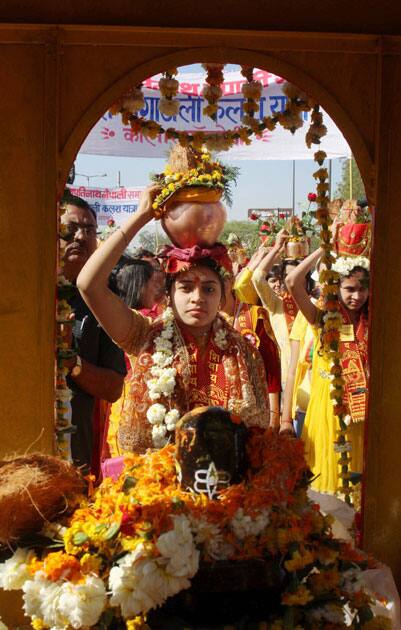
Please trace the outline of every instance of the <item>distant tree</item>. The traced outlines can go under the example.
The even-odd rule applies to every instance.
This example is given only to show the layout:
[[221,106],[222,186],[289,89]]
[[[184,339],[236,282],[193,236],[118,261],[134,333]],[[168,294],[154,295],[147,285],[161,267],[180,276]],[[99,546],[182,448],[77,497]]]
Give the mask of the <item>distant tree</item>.
[[142,230],[139,235],[138,239],[141,247],[149,250],[155,252],[166,244],[171,244],[170,239],[162,229],[158,229],[158,231],[154,230]]
[[[342,163],[342,176],[335,193],[335,198],[349,199],[351,198],[350,185],[350,167],[348,158],[343,158]],[[352,191],[352,198],[357,200],[360,199],[364,199],[366,196],[365,190],[359,169],[354,158],[352,158],[351,163]]]
[[226,244],[229,234],[233,233],[237,235],[249,253],[253,253],[259,244],[258,229],[258,222],[251,221],[228,221],[225,226],[219,240]]

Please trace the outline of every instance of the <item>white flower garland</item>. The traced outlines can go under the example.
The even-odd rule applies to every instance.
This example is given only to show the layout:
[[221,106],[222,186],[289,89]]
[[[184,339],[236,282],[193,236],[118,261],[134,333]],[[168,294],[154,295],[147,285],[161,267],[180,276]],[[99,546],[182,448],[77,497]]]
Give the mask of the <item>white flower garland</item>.
[[352,270],[356,267],[360,267],[369,271],[370,267],[370,262],[368,258],[362,256],[352,257],[340,256],[335,262],[332,266],[331,270],[338,273],[343,276],[348,276]]
[[[160,334],[154,341],[155,351],[152,355],[153,365],[150,371],[152,377],[147,382],[149,397],[152,401],[157,401],[163,397],[170,398],[175,388],[177,370],[172,365],[174,356],[172,339],[174,334],[174,312],[169,306],[163,314],[163,328]],[[180,417],[179,411],[175,408],[167,410],[166,406],[160,402],[155,402],[148,408],[146,416],[152,427],[152,438],[155,448],[161,448],[169,442],[169,432],[173,432]],[[219,348],[225,349],[227,345],[226,332],[224,328],[219,327],[215,330],[214,341]]]

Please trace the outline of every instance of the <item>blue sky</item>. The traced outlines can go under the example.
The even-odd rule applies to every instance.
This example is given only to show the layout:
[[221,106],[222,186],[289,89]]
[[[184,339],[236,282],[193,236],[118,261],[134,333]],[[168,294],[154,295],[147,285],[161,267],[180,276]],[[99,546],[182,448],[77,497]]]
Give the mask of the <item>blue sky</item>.
[[[248,208],[292,207],[293,189],[293,162],[285,160],[253,161],[242,160],[231,163],[241,168],[237,186],[233,191],[234,204],[228,212],[229,219],[246,219]],[[81,173],[89,176],[106,174],[106,177],[91,177],[89,186],[108,187],[118,185],[118,174],[120,171],[120,184],[126,186],[146,186],[149,182],[149,173],[163,171],[165,160],[157,158],[131,158],[79,155],[76,161],[76,173]],[[300,209],[302,204],[306,204],[308,192],[315,192],[315,181],[312,176],[317,167],[313,160],[297,160],[295,164],[295,205],[296,211]],[[332,161],[332,184],[334,193],[341,174],[341,162],[338,158]],[[87,178],[76,176],[75,184],[87,184]]]
[[[228,212],[229,219],[246,219],[248,208],[292,208],[293,198],[293,160],[242,160],[230,163],[241,168],[237,186],[233,191],[233,206]],[[144,186],[149,184],[149,172],[161,172],[165,165],[165,160],[160,158],[137,158],[94,156],[79,154],[75,162],[76,172],[88,176],[90,186],[105,187],[118,186],[119,182],[122,186]],[[311,160],[296,160],[295,165],[295,209],[298,213],[307,202],[307,193],[315,191],[315,182],[311,174],[316,170],[316,164]],[[332,190],[334,195],[341,173],[341,159],[333,159],[331,163],[332,167]],[[203,69],[197,64],[180,68],[180,71],[198,72]],[[75,184],[88,184],[87,177],[76,176]],[[238,66],[226,65],[228,71],[239,70]],[[97,175],[106,175],[102,177],[93,177]]]

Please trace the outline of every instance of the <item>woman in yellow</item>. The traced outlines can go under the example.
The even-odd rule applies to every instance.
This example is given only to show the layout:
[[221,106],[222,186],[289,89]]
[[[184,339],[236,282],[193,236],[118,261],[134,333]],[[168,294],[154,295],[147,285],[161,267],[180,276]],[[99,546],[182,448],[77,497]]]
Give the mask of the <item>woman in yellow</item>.
[[[291,295],[286,292],[281,295],[279,295],[273,290],[268,281],[267,276],[275,264],[281,259],[281,255],[284,250],[288,235],[283,229],[278,234],[274,246],[269,250],[262,245],[259,250],[262,255],[252,275],[252,282],[259,297],[269,316],[274,335],[280,349],[281,371],[281,375],[282,387],[285,388],[290,360],[290,341],[289,337],[293,323],[297,313],[298,309]],[[284,270],[283,277],[296,264],[296,261],[288,261]]]
[[[340,287],[340,303],[343,323],[340,329],[340,349],[345,389],[344,403],[347,407],[349,427],[347,438],[352,446],[350,471],[360,473],[363,469],[363,441],[367,394],[368,366],[367,342],[368,332],[367,311],[369,291],[369,259],[363,258],[338,257],[333,269],[341,274]],[[310,399],[302,435],[305,445],[307,461],[316,478],[312,485],[315,490],[333,494],[337,492],[339,485],[338,453],[334,451],[334,443],[337,438],[338,420],[334,413],[331,392],[331,363],[321,347],[321,323],[323,314],[311,300],[305,289],[305,276],[322,254],[322,250],[317,250],[307,258],[287,276],[287,285],[307,321],[313,326],[314,338],[311,391]]]
[[[252,273],[266,253],[266,249],[258,249],[247,265],[238,275],[233,286],[233,293],[235,297],[235,303],[232,315],[232,325],[247,338],[258,348],[264,362],[270,403],[270,427],[278,428],[279,422],[281,382],[279,349],[272,328],[267,310],[263,307],[252,283]],[[228,304],[227,299],[225,309],[226,310]]]
[[286,385],[283,397],[283,407],[280,428],[280,433],[295,433],[296,437],[301,437],[304,420],[310,398],[311,374],[314,339],[313,329],[300,310],[295,319],[290,335],[290,344],[291,354]]

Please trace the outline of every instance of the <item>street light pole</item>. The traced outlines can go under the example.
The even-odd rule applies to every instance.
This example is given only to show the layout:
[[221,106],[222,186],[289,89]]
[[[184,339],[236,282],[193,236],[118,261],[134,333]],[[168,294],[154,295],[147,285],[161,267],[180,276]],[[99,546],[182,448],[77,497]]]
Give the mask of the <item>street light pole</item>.
[[90,182],[91,179],[107,177],[107,173],[101,174],[95,174],[91,175],[79,173],[75,173],[75,176],[78,176],[86,178],[88,187]]

